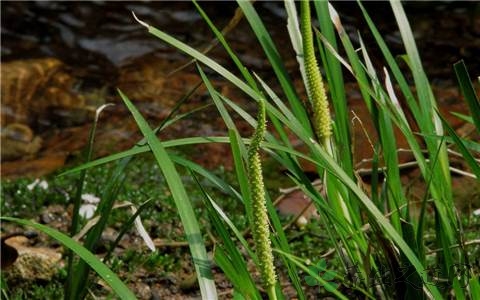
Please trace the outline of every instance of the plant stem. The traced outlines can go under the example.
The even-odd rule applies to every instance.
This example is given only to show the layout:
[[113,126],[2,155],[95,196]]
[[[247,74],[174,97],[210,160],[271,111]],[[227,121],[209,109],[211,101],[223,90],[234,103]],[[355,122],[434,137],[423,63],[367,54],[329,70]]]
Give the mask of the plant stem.
[[267,291],[269,299],[272,300],[277,300],[277,294],[276,296],[275,286],[273,285],[274,286],[269,286]]

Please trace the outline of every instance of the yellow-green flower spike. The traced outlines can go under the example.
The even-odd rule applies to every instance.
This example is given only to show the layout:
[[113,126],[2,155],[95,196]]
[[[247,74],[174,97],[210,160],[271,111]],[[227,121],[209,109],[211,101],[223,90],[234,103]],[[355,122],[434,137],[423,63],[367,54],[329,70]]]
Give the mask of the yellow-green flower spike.
[[252,226],[252,233],[259,262],[260,271],[264,286],[268,293],[270,299],[276,299],[275,289],[276,277],[271,244],[267,209],[266,206],[264,184],[263,180],[261,160],[259,152],[260,148],[260,144],[264,137],[266,129],[266,116],[264,99],[259,99],[259,109],[257,119],[257,127],[251,139],[251,143],[248,152],[248,171],[253,219],[251,220]]
[[308,0],[301,0],[301,19],[300,21],[301,33],[303,41],[303,50],[308,93],[312,105],[313,115],[313,126],[318,139],[324,144],[328,141],[331,135],[331,119],[327,97],[321,74],[318,67],[317,60],[315,56],[313,40],[313,34],[311,26],[310,5]]

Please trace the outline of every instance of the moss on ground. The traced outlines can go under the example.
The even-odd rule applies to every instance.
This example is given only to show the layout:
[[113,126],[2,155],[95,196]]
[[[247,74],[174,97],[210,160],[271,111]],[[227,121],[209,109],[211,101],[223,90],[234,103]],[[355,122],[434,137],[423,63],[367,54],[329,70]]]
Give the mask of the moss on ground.
[[[127,168],[126,179],[117,201],[129,201],[138,206],[151,198],[151,204],[141,215],[144,226],[152,238],[162,241],[156,253],[149,252],[133,229],[129,230],[125,241],[109,262],[109,266],[136,291],[136,282],[148,281],[150,285],[174,285],[170,293],[183,293],[178,287],[181,283],[179,278],[192,271],[187,247],[175,242],[185,242],[181,225],[174,203],[160,170],[150,155],[145,154],[135,158]],[[30,179],[2,180],[0,202],[2,215],[33,219],[40,222],[45,222],[40,214],[53,206],[62,207],[67,211],[72,210],[68,198],[75,194],[75,187],[79,178],[75,175],[63,176],[52,175],[41,179],[48,183],[48,188],[44,189],[39,185],[29,190],[28,185],[34,181]],[[316,263],[334,247],[328,237],[323,222],[319,220],[313,220],[304,228],[289,227],[286,232],[293,254]],[[66,270],[62,269],[50,282],[3,282],[2,289],[11,299],[61,299],[63,294],[63,282]],[[230,217],[240,230],[248,228],[242,202],[214,188],[210,182],[199,177],[201,184]],[[205,239],[212,249],[212,242],[207,212],[203,205],[203,195],[188,170],[179,168],[182,178],[198,216]],[[114,164],[90,169],[87,175],[84,192],[100,196]],[[477,239],[480,226],[480,217],[467,212],[472,205],[464,205],[461,212],[465,241]],[[279,187],[284,187],[290,184],[277,169],[274,161],[267,161],[265,174],[271,196],[275,197]],[[114,209],[108,227],[118,233],[131,213],[128,209]],[[473,192],[466,194],[465,190],[456,190],[457,201],[478,204],[478,185],[474,185]],[[433,218],[427,218],[426,245],[432,249],[436,248]],[[329,268],[333,268],[341,274],[344,272],[337,254],[333,253],[326,257]],[[234,174],[220,167],[214,172],[217,176],[236,187]],[[480,244],[467,246],[469,257],[480,257]],[[98,294],[108,296],[108,292],[97,284],[92,288]],[[69,227],[67,218],[59,229],[64,230]],[[13,224],[2,226],[2,230],[11,230]],[[286,225],[289,219],[282,218]],[[302,273],[301,278],[306,275]]]

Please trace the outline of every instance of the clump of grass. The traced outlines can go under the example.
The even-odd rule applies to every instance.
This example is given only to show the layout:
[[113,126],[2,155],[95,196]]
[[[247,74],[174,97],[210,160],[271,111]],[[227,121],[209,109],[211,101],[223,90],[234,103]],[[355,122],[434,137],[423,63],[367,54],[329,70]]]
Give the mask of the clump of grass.
[[[429,266],[422,241],[425,229],[427,199],[432,198],[435,209],[435,224],[443,254],[437,257],[437,264],[443,266],[445,276],[451,266],[467,258],[463,249],[450,250],[451,246],[461,240],[458,229],[451,191],[451,185],[448,156],[441,123],[431,89],[425,74],[404,12],[399,2],[391,1],[392,7],[405,45],[417,91],[417,96],[412,94],[400,69],[365,10],[359,5],[386,60],[385,83],[381,83],[371,64],[368,49],[361,43],[361,57],[356,52],[334,9],[325,2],[315,2],[315,9],[321,24],[317,33],[320,43],[319,50],[330,87],[335,116],[334,140],[343,147],[328,152],[312,140],[312,133],[317,129],[311,128],[302,103],[295,92],[274,44],[252,5],[244,1],[239,4],[265,52],[279,81],[290,107],[286,106],[267,84],[256,75],[255,82],[238,59],[221,34],[206,16],[201,12],[224,47],[240,70],[245,82],[206,56],[150,25],[143,23],[153,35],[190,55],[234,84],[254,100],[262,97],[258,85],[269,95],[271,102],[266,102],[267,113],[280,140],[267,134],[265,146],[275,159],[289,170],[292,178],[313,200],[326,224],[327,236],[336,242],[336,249],[346,273],[352,265],[357,266],[362,279],[355,288],[369,297],[395,297],[428,295],[440,299],[444,294],[434,284],[430,284],[425,271]],[[379,140],[375,159],[386,166],[387,180],[383,182],[379,181],[379,169],[372,170],[374,182],[384,187],[385,193],[379,195],[368,195],[355,184],[356,176],[352,165],[348,121],[339,117],[346,116],[346,100],[342,88],[343,76],[340,63],[356,78],[365,101],[375,123]],[[399,128],[409,143],[428,188],[421,214],[415,219],[410,217],[407,199],[400,180],[400,171],[393,132],[394,127]],[[398,283],[393,290],[382,283],[378,289],[370,288],[368,277],[375,272],[381,272],[383,266],[388,266],[388,271],[394,279],[400,266],[405,266],[412,270],[415,286],[423,289],[415,288],[405,282]],[[306,159],[317,165],[320,172],[332,179],[327,182],[328,201],[316,191],[302,173],[298,162],[299,158]],[[391,75],[396,79],[407,101],[407,107],[415,117],[423,137],[423,143],[430,159],[425,158],[422,144],[418,142],[393,91]],[[299,279],[294,275],[296,265],[301,267],[300,262],[291,256],[293,252],[279,238],[272,241],[291,263],[288,268],[294,282]],[[289,128],[308,147],[310,154],[306,156],[293,149],[282,126]],[[472,282],[469,276],[450,277],[452,289],[461,297],[472,292],[460,288],[461,283]],[[225,97],[221,97],[225,103],[254,126],[249,115]],[[333,31],[336,30],[348,56],[346,60],[339,56]],[[231,131],[235,131],[235,127],[221,104],[216,104]],[[333,204],[345,201],[347,209],[339,209]],[[296,14],[294,6],[289,6],[289,13]],[[282,236],[283,232],[273,225],[278,235]],[[294,49],[306,49],[304,44],[302,48],[294,44]],[[348,280],[343,279],[345,286],[349,286]],[[303,292],[297,289],[298,294],[303,298]],[[231,143],[239,143],[230,136]],[[212,99],[218,97],[213,90]],[[238,181],[243,181],[240,171]],[[372,247],[382,250],[374,252]],[[290,26],[298,28],[298,23]],[[302,66],[304,72],[308,67]],[[305,36],[305,25],[302,31]]]

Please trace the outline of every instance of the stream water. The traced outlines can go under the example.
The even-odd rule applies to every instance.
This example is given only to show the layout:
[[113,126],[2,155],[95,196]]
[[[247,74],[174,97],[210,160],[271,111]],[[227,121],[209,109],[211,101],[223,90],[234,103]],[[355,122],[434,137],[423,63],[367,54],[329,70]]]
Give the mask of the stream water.
[[[148,2],[112,2],[108,1],[88,2],[4,2],[2,6],[1,55],[3,61],[36,57],[57,57],[67,64],[80,69],[86,68],[89,76],[99,78],[101,83],[109,82],[115,79],[116,70],[129,61],[151,52],[165,51],[171,55],[172,49],[160,41],[145,33],[145,29],[133,20],[131,12],[135,12],[140,18],[161,29],[194,46],[202,46],[209,43],[213,36],[204,22],[195,9],[192,3],[160,1]],[[406,3],[406,10],[419,43],[422,56],[432,76],[439,77],[441,72],[431,72],[435,69],[463,58],[467,59],[472,69],[478,69],[478,60],[474,55],[479,46],[480,30],[480,20],[479,3],[454,1],[450,2]],[[267,2],[261,1],[255,5],[278,46],[288,40],[285,27],[285,14],[282,2]],[[401,41],[388,2],[366,3],[372,17],[390,45],[395,50],[401,51]],[[342,19],[353,40],[359,40],[355,31],[359,30],[366,42],[372,42],[356,3],[339,1],[332,4],[340,11]],[[233,15],[237,5],[232,2],[201,2],[202,6],[220,29]],[[249,45],[244,56],[246,63],[260,61],[262,56],[257,55],[254,38],[246,23],[242,22],[228,40]]]
[[[211,43],[213,35],[190,2],[153,2],[38,2],[2,2],[1,55],[3,71],[10,62],[25,62],[27,73],[39,66],[39,63],[28,69],[29,59],[56,58],[63,64],[73,83],[68,86],[74,93],[87,94],[84,98],[95,104],[119,101],[115,94],[116,86],[126,91],[150,119],[157,122],[166,116],[176,101],[198,82],[199,78],[193,66],[171,73],[189,59],[146,32],[144,28],[133,20],[131,11],[150,24],[167,32],[198,49],[202,49]],[[433,82],[448,93],[455,84],[452,64],[463,58],[476,77],[480,68],[480,15],[478,2],[450,2],[406,3],[405,8],[410,19],[427,72]],[[31,130],[31,139],[17,147],[30,147],[35,135],[42,139],[40,148],[11,159],[2,158],[2,175],[15,177],[28,175],[36,176],[54,171],[85,146],[91,120],[86,118],[74,123],[58,122],[47,118],[58,118],[58,114],[45,114],[39,123],[39,109],[30,109],[38,99],[33,97],[27,101],[25,96],[19,96],[13,106],[26,106],[28,125]],[[120,104],[108,111],[100,124],[96,155],[100,156],[131,146],[139,136],[135,124],[124,119],[129,115]],[[246,65],[272,83],[273,77],[270,67],[246,21],[242,20],[228,35],[228,40]],[[255,5],[287,65],[295,77],[297,68],[286,30],[283,3],[258,1]],[[368,10],[395,54],[403,53],[400,36],[387,2],[365,3]],[[380,56],[355,3],[341,1],[332,3],[339,11],[344,24],[353,40],[357,41],[359,32],[374,56]],[[170,137],[185,134],[212,134],[220,132],[217,117],[211,118],[214,111],[207,109],[189,121],[182,122],[170,132]],[[225,26],[234,14],[237,5],[232,2],[200,2],[201,5],[219,28]],[[12,104],[6,103],[6,91],[21,81],[8,82],[8,78],[2,71],[2,152],[14,142],[3,138],[3,130],[7,125],[3,113],[12,111]],[[209,54],[228,68],[233,66],[226,53],[217,47]],[[242,97],[211,73],[220,90],[236,100],[243,101]],[[193,107],[204,104],[209,99],[201,90],[192,101]],[[40,83],[29,80],[20,89],[37,93]],[[67,119],[79,113],[76,109],[60,109]],[[209,154],[208,159],[226,156],[223,149],[219,153]],[[223,163],[219,158],[213,160],[212,165]],[[52,98],[43,96],[42,102]],[[49,105],[41,107],[48,110]]]

